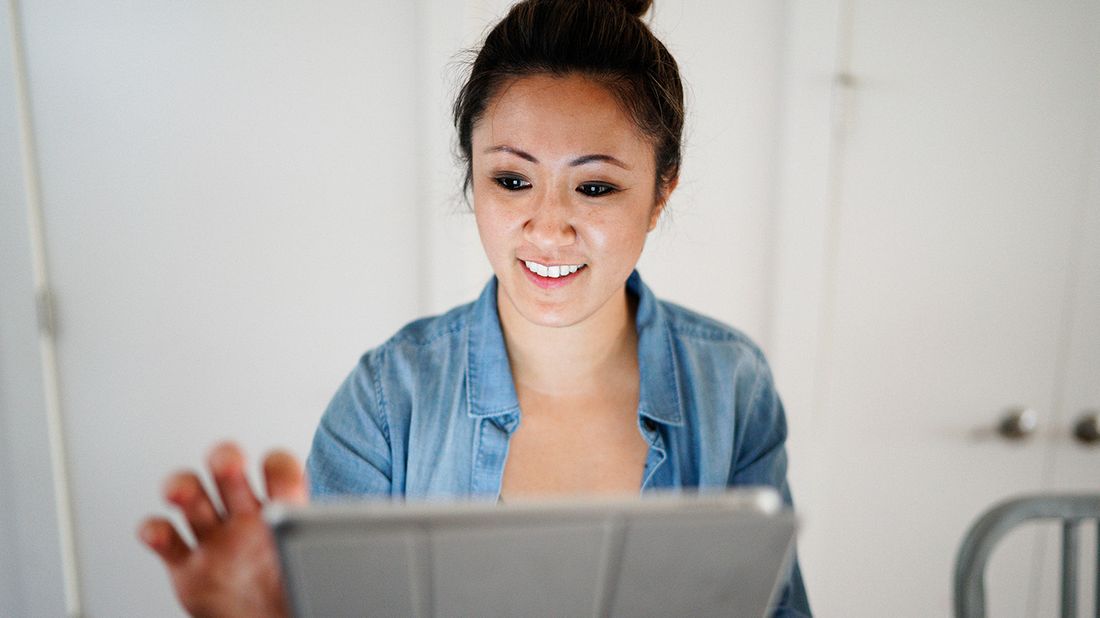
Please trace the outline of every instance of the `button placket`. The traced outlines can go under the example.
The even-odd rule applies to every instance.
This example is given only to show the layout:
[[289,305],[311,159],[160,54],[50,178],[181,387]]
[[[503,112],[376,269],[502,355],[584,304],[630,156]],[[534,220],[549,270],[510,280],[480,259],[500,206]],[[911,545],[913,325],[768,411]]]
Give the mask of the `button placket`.
[[664,443],[664,439],[658,428],[658,423],[647,417],[642,417],[640,425],[643,434],[650,446],[643,475],[643,481],[640,491],[644,492],[648,489],[655,475],[667,458],[667,453]]
[[506,418],[484,418],[478,419],[479,426],[476,432],[477,440],[471,475],[471,495],[480,496],[499,497],[511,428],[515,425],[515,419]]

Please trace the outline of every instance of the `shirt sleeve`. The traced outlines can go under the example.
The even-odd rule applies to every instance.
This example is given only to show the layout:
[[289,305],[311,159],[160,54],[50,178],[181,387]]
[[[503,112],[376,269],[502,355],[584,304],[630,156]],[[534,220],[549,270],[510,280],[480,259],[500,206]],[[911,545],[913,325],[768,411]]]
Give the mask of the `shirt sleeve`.
[[374,366],[377,361],[376,352],[368,352],[360,361],[356,367],[340,386],[323,415],[315,434],[306,464],[311,494],[315,499],[345,496],[390,496],[392,489],[392,474],[390,436],[385,410],[385,403],[377,371]]
[[[762,356],[758,352],[754,363],[747,363],[755,368],[752,376],[745,375],[737,381],[749,387],[744,392],[751,393],[745,401],[739,399],[737,425],[737,442],[729,485],[769,485],[777,489],[787,507],[793,509],[793,502],[787,479],[787,458],[785,448],[787,429],[784,409],[774,386],[770,370]],[[773,616],[779,618],[793,618],[812,616],[796,553],[789,564]]]

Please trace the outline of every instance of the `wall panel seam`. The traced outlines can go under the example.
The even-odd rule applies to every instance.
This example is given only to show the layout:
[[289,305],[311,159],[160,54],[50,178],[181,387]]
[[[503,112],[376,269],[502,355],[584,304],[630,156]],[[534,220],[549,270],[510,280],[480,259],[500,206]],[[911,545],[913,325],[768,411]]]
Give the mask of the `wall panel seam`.
[[[51,468],[64,581],[66,613],[70,616],[80,616],[82,612],[79,569],[76,546],[64,427],[60,402],[60,382],[56,356],[55,329],[40,318],[38,336],[49,439]],[[8,11],[19,120],[20,144],[36,298],[50,298],[50,292],[41,199],[41,188],[33,126],[22,25],[22,11],[17,0],[9,0]]]

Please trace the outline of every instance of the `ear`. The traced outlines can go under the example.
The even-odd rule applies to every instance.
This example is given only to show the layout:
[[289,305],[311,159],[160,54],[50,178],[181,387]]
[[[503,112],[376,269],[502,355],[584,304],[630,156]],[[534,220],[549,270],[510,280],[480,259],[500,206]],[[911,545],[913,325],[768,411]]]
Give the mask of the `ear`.
[[672,193],[678,185],[679,177],[675,176],[666,182],[665,182],[651,215],[651,219],[648,227],[648,231],[654,230]]

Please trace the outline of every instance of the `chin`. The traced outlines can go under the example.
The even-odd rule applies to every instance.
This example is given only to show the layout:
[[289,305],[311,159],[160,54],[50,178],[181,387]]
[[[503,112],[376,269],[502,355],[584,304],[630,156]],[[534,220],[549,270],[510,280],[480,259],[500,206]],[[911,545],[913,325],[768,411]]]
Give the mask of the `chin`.
[[583,321],[586,316],[576,302],[548,303],[535,297],[522,287],[529,283],[524,281],[513,282],[519,284],[519,289],[504,284],[502,279],[497,279],[505,298],[515,312],[527,322],[537,326],[549,328],[559,328],[572,326]]
[[540,326],[550,328],[565,328],[573,326],[583,321],[582,319],[570,318],[569,318],[556,315],[540,319],[533,319],[532,322]]
[[539,306],[539,303],[527,303],[515,304],[513,298],[513,303],[520,315],[533,324],[544,327],[553,328],[570,327],[584,320],[584,316],[575,311],[570,311],[563,307],[555,307]]

